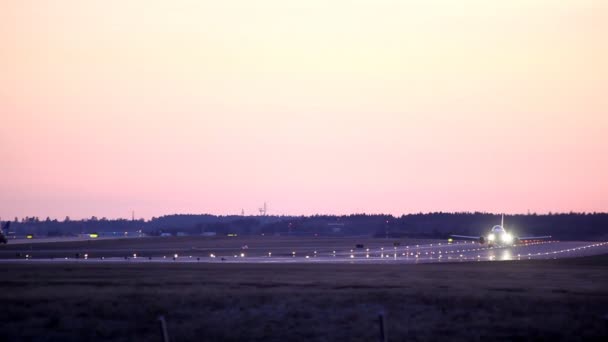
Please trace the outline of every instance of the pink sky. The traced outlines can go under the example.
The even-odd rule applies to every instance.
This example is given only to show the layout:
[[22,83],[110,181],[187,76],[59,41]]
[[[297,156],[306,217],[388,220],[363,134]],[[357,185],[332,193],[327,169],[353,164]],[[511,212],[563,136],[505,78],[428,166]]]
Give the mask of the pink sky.
[[438,1],[272,0],[250,1],[59,0],[53,1],[4,0],[0,4],[0,215],[4,221],[15,216],[128,217],[133,209],[139,218],[179,213],[252,214],[267,200],[271,214],[353,213],[358,212],[401,214],[422,211],[491,211],[495,212],[608,211],[608,3],[604,1]]

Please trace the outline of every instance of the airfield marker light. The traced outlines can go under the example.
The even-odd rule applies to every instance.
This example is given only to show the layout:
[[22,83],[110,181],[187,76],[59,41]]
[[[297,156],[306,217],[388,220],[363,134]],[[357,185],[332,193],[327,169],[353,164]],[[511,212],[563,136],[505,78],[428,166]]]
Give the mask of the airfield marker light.
[[417,253],[415,257],[418,258],[419,256]]
[[84,255],[84,259],[88,259],[88,254],[85,253]]
[[245,257],[245,255],[246,254],[242,253],[240,255],[241,258]]
[[351,259],[355,257],[354,256],[352,253],[350,256]]
[[137,258],[137,254],[135,252],[133,255],[133,258]]
[[178,254],[174,254],[174,258],[177,259],[178,258]]
[[369,248],[368,249],[367,247],[366,252],[369,252]]
[[309,259],[309,256],[307,255],[304,257],[307,259]]
[[272,253],[270,252],[269,251],[268,256],[271,257]]
[[384,249],[384,247],[381,247],[382,252]]
[[211,258],[215,258],[215,256],[212,252],[210,255]]
[[366,258],[369,258],[369,254],[366,254]]
[[292,257],[295,257],[296,253],[294,250],[292,253]]

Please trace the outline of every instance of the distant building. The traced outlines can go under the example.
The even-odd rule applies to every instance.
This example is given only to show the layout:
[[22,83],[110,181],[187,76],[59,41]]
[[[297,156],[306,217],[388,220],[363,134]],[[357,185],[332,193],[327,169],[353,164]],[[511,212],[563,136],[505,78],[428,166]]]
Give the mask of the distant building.
[[342,231],[343,226],[344,228],[344,223],[330,223],[326,224],[331,228],[332,233],[341,233]]

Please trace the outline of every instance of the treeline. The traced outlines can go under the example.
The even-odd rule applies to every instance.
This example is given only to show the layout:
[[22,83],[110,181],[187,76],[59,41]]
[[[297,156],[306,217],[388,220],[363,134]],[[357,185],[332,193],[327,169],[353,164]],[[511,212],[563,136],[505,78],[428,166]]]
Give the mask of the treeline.
[[[452,234],[477,235],[486,234],[493,225],[500,224],[501,216],[497,214],[477,212],[469,213],[436,213],[407,214],[402,216],[357,214],[340,216],[323,215],[305,216],[219,216],[206,214],[198,215],[169,215],[147,220],[130,220],[122,219],[114,220],[93,218],[84,220],[58,220],[31,218],[17,219],[11,223],[10,234],[16,235],[35,234],[45,236],[53,236],[111,232],[129,233],[140,232],[152,235],[159,235],[163,233],[196,235],[214,233],[218,235],[232,234],[331,235],[369,235],[381,237],[394,237],[399,236],[444,238]],[[505,228],[519,236],[542,235],[551,235],[558,239],[608,239],[608,213],[557,213],[547,214],[505,215]]]

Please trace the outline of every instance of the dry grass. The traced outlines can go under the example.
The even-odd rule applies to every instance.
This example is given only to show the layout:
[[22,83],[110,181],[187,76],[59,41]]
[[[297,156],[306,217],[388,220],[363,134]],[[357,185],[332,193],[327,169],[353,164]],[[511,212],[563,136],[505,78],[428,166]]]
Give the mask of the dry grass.
[[204,237],[192,236],[190,237],[172,237],[162,238],[158,237],[94,240],[61,242],[10,244],[0,246],[0,258],[15,258],[17,253],[32,255],[36,258],[62,257],[74,257],[75,253],[88,254],[92,257],[120,257],[129,256],[135,253],[143,257],[151,256],[155,257],[172,255],[177,252],[179,255],[208,256],[210,252],[222,256],[230,256],[241,252],[241,246],[248,245],[247,254],[254,256],[266,255],[270,250],[275,256],[290,255],[293,250],[299,253],[311,253],[316,250],[320,253],[330,254],[332,250],[345,251],[355,248],[356,244],[363,244],[367,248],[393,247],[393,243],[398,242],[404,245],[422,244],[432,240],[406,239],[381,239],[366,237],[329,237],[325,236],[313,237],[266,236],[212,237]]
[[172,341],[375,341],[378,335],[377,313],[382,310],[387,313],[389,337],[391,341],[444,339],[465,341],[494,340],[600,340],[608,334],[608,256],[571,260],[410,265],[292,264],[284,265],[244,264],[3,264],[0,285],[0,320],[3,324],[3,338],[12,341],[80,341],[85,340],[160,341],[157,315],[166,315]]

